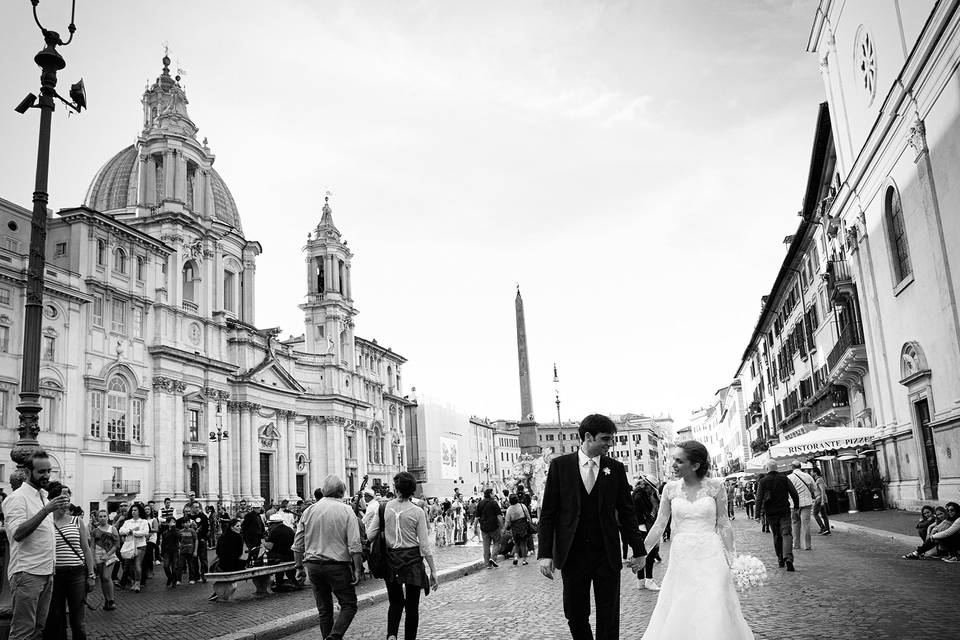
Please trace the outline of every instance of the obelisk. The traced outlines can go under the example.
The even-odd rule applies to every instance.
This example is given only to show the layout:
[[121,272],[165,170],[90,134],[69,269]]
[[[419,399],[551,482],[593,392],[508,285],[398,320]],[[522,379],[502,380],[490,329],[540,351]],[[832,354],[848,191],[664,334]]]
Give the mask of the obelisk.
[[519,442],[521,454],[527,453],[535,456],[541,453],[537,435],[537,424],[534,417],[530,381],[529,362],[523,303],[518,285],[515,301],[520,391],[521,407],[521,415],[518,423],[519,433]]

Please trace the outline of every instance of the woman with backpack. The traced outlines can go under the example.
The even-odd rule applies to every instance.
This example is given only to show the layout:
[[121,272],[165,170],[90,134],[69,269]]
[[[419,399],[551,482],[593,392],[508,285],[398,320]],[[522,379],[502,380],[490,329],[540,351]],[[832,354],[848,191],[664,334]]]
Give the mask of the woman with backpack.
[[[436,571],[427,529],[425,510],[410,501],[417,485],[414,476],[408,472],[400,472],[394,476],[394,484],[397,497],[380,506],[378,515],[369,521],[366,532],[371,544],[370,566],[373,571],[378,559],[375,555],[378,549],[385,550],[384,565],[375,574],[385,580],[389,603],[387,619],[387,640],[397,640],[401,618],[406,614],[404,629],[404,640],[416,640],[419,620],[419,604],[421,591],[428,595],[430,588],[437,588]],[[424,568],[424,559],[429,567],[429,578]],[[377,536],[383,536],[382,544]]]
[[527,507],[516,494],[510,494],[508,498],[509,504],[505,516],[505,527],[510,530],[513,537],[516,557],[512,562],[515,567],[521,560],[523,565],[528,565],[526,558],[532,531],[532,517]]

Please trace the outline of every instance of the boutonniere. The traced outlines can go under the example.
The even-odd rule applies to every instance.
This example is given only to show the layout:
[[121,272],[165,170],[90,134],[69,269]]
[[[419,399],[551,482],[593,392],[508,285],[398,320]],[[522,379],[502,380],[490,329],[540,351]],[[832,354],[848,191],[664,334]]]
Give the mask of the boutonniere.
[[605,475],[610,475],[611,471],[609,467],[604,467],[602,470]]

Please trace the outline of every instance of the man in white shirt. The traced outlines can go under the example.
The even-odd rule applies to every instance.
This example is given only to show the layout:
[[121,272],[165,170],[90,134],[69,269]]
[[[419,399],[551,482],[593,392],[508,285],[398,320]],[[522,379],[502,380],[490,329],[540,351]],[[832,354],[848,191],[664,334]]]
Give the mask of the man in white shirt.
[[[297,582],[309,577],[317,604],[320,629],[324,640],[342,640],[358,609],[355,586],[362,576],[362,550],[359,522],[352,508],[342,501],[346,488],[342,480],[332,474],[323,482],[323,498],[304,511],[297,526],[293,547]],[[332,596],[336,596],[341,610],[334,620]]]
[[801,463],[796,461],[792,465],[793,469],[788,477],[796,490],[799,497],[799,509],[794,509],[791,514],[794,549],[801,549],[801,534],[803,539],[803,549],[812,550],[810,525],[812,509],[816,492],[815,483],[812,477],[801,469]]
[[9,640],[28,640],[41,637],[51,601],[56,551],[52,513],[69,504],[69,497],[63,494],[47,502],[45,487],[49,481],[51,464],[45,451],[37,450],[25,461],[26,481],[3,502],[2,507],[6,529],[10,543],[8,575],[13,596],[13,612],[9,636]]
[[369,489],[364,489],[363,495],[366,505],[364,514],[362,519],[365,529],[373,518],[378,516],[379,508],[380,504],[372,490],[368,488]]

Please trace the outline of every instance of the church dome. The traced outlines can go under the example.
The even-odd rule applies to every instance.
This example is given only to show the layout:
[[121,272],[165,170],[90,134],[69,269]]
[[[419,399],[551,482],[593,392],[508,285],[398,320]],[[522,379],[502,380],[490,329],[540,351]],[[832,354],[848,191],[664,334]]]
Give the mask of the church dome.
[[[138,184],[138,152],[134,146],[130,145],[119,152],[103,165],[90,184],[85,199],[85,206],[106,213],[137,206]],[[209,170],[213,195],[213,217],[234,228],[242,235],[242,227],[236,202],[223,179],[212,166]]]
[[[217,220],[233,228],[242,235],[242,228],[236,203],[224,180],[212,166],[215,156],[210,152],[206,137],[199,143],[196,136],[198,129],[187,113],[188,102],[184,88],[180,85],[181,75],[171,76],[169,56],[164,55],[161,75],[143,93],[144,126],[137,143],[121,150],[102,166],[90,184],[84,202],[86,206],[104,213],[135,213],[137,209],[163,213],[169,204],[171,211],[192,214],[200,218]],[[176,180],[164,187],[164,176],[177,175]],[[141,188],[140,179],[147,181],[147,188]],[[171,154],[170,140],[178,141],[173,149]],[[141,154],[147,159],[146,166],[140,160]],[[148,170],[156,170],[156,175],[148,175]],[[155,194],[153,182],[159,182]]]

